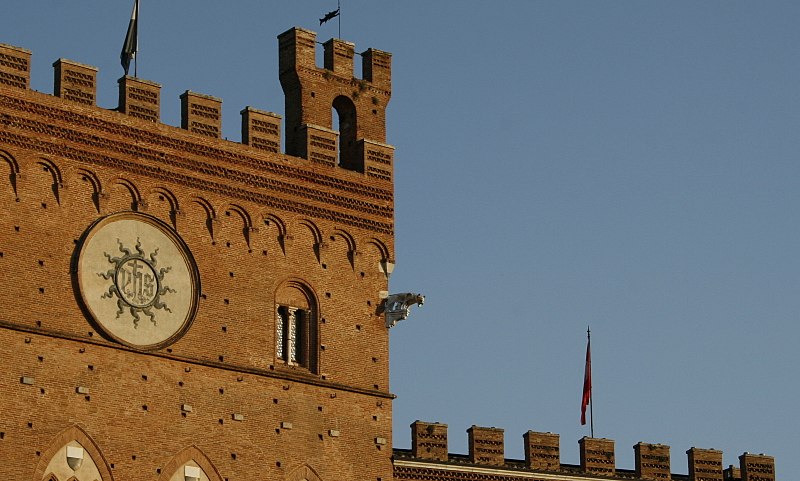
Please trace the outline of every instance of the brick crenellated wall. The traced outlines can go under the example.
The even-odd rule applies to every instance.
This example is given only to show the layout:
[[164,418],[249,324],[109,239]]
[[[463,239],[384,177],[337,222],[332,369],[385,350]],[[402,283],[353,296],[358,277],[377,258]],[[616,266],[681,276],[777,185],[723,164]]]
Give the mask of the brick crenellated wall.
[[[392,396],[389,391],[388,333],[378,309],[389,279],[381,267],[394,262],[393,190],[391,180],[358,172],[339,162],[336,148],[331,162],[324,164],[280,152],[281,116],[248,107],[243,110],[243,143],[221,140],[221,99],[187,90],[182,96],[182,128],[160,124],[160,84],[128,76],[119,80],[119,105],[114,111],[95,106],[97,68],[62,59],[54,63],[54,97],[30,90],[30,51],[0,44],[0,266],[5,278],[0,294],[0,389],[0,455],[4,460],[2,472],[9,479],[44,479],[56,453],[81,452],[98,475],[130,480],[170,480],[187,461],[210,479],[391,480]],[[190,250],[199,274],[196,315],[185,333],[151,350],[118,343],[84,307],[76,278],[77,260],[90,226],[109,215],[127,211],[154,217],[178,236]],[[300,284],[307,291],[312,344],[303,346],[314,366],[291,363],[276,354],[277,294]],[[377,131],[370,127],[374,114],[358,119],[365,132],[383,132],[371,141],[385,142],[383,115],[389,97],[388,77],[381,77],[381,103]],[[331,82],[317,85],[321,99],[345,95]],[[383,151],[382,161],[391,160],[393,148],[381,144],[370,151]],[[300,103],[286,117],[302,117],[309,106]],[[336,77],[347,73],[336,67]]]

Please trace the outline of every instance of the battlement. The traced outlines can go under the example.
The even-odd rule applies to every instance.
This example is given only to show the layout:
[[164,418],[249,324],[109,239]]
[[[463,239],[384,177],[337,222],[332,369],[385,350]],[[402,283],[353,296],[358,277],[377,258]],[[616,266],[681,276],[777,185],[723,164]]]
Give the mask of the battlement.
[[[371,177],[391,179],[393,149],[385,144],[386,137],[385,110],[391,96],[391,54],[370,48],[361,54],[363,79],[354,77],[354,65],[355,45],[339,39],[332,39],[324,43],[324,68],[318,68],[315,63],[316,45],[316,33],[296,27],[279,35],[279,67],[281,84],[285,94],[286,130],[286,152],[322,164],[335,164],[336,160],[332,153],[338,150],[340,154],[338,163],[341,167],[363,173]],[[331,109],[335,110],[339,127],[337,138]]]
[[[472,426],[468,429],[469,456],[448,453],[448,425],[416,421],[411,424],[412,446],[410,453],[396,450],[396,458],[410,461],[409,468],[416,462],[464,464],[515,470],[524,469],[540,472],[550,472],[574,475],[586,474],[657,481],[661,480],[684,479],[691,481],[775,481],[774,460],[771,456],[744,453],[739,458],[739,466],[723,469],[722,452],[714,449],[691,448],[687,451],[688,475],[673,474],[671,470],[670,445],[640,443],[634,444],[635,470],[618,470],[615,461],[615,442],[609,439],[584,437],[579,440],[580,465],[562,464],[560,456],[560,438],[558,434],[529,431],[523,435],[525,457],[524,461],[504,458],[504,438],[503,429]],[[414,475],[409,474],[405,479],[414,479]]]
[[[295,27],[279,36],[280,60],[280,80],[285,93],[286,137],[286,155],[305,159],[327,168],[354,171],[375,182],[391,184],[393,177],[394,147],[386,144],[385,111],[391,95],[391,54],[373,49],[361,53],[363,79],[356,79],[353,72],[354,44],[338,39],[331,39],[324,44],[324,68],[315,66],[316,33]],[[54,95],[74,105],[96,108],[98,68],[61,58],[54,63]],[[161,84],[140,78],[125,76],[118,80],[119,100],[114,110],[131,118],[146,122],[160,123],[161,99]],[[180,96],[181,108],[180,128],[202,137],[222,140],[222,100],[216,97],[187,90]],[[281,153],[282,115],[247,106],[241,112],[241,143],[254,149],[274,153]],[[31,76],[31,51],[0,43],[0,86],[29,91]],[[338,130],[334,129],[333,111],[338,115]]]

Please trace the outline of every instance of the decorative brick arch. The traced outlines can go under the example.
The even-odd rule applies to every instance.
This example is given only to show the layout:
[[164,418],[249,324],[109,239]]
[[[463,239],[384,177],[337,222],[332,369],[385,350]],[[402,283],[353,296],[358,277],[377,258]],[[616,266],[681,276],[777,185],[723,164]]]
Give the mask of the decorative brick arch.
[[90,456],[101,476],[101,481],[113,481],[114,479],[107,461],[96,444],[86,432],[76,424],[65,429],[54,438],[47,450],[43,451],[34,473],[33,481],[61,481],[52,474],[46,478],[44,476],[50,473],[44,473],[53,457],[67,444],[73,441],[77,441],[84,448],[84,452]]
[[286,223],[280,217],[274,214],[265,214],[263,217],[263,224],[270,227],[274,226],[277,231],[277,236],[276,238],[283,254],[286,255],[286,241],[288,241]]
[[324,243],[322,233],[318,226],[312,221],[307,219],[303,219],[298,222],[298,225],[307,228],[310,232],[312,239],[312,248],[316,259],[319,264],[321,261],[321,253]]
[[241,233],[246,245],[250,248],[251,246],[251,235],[255,230],[252,221],[252,217],[248,211],[242,206],[235,204],[228,204],[222,211],[225,217],[238,217],[242,223]]
[[111,194],[114,188],[118,186],[122,188],[121,190],[130,195],[131,205],[126,210],[131,210],[138,211],[145,210],[146,205],[137,186],[132,182],[119,176],[108,183],[109,187],[109,194]]
[[[158,186],[151,189],[148,193],[146,202],[147,202],[152,210],[155,210],[153,206],[158,205],[152,202],[152,198],[155,197],[157,201],[166,202],[168,206],[168,210],[167,213],[168,219],[161,219],[167,221],[177,231],[177,218],[180,212],[179,202],[177,196],[170,190],[165,187]],[[157,214],[153,211],[153,215]]]
[[322,481],[322,480],[315,470],[307,464],[303,464],[290,472],[286,477],[286,481]]
[[352,269],[355,269],[355,260],[358,253],[355,238],[348,232],[341,229],[334,229],[330,237],[331,241],[335,241],[337,237],[341,238],[345,241],[347,248],[347,259]]
[[381,241],[372,237],[367,243],[374,246],[378,251],[382,257],[382,260],[387,261],[391,261],[388,247]]
[[77,170],[77,174],[81,181],[89,184],[92,191],[92,202],[98,214],[101,212],[101,198],[103,194],[102,185],[97,175],[93,172],[87,169],[81,169],[83,168]]
[[2,161],[8,165],[9,170],[7,179],[1,179],[0,182],[5,183],[7,180],[9,183],[15,198],[18,196],[17,187],[17,180],[20,174],[19,165],[14,157],[9,153],[3,150],[0,150],[0,161]]
[[211,202],[206,199],[202,197],[196,197],[192,199],[191,203],[199,205],[205,213],[205,226],[213,243],[216,232],[214,227],[214,223],[217,219],[217,215],[215,210]]
[[224,481],[216,468],[207,456],[196,446],[192,445],[183,449],[175,455],[173,457],[162,470],[160,475],[157,481],[169,481],[175,472],[177,470],[187,463],[193,461],[201,468],[211,481]]

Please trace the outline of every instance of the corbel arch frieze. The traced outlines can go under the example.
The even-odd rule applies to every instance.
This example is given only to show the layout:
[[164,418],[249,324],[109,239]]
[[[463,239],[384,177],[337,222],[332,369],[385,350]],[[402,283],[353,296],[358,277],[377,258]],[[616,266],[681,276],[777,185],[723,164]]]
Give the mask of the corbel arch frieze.
[[89,185],[91,190],[91,199],[94,206],[98,213],[100,214],[104,198],[101,181],[95,173],[87,169],[79,168],[76,173],[79,180]]
[[263,224],[269,229],[274,228],[277,233],[276,239],[283,254],[286,255],[286,244],[292,238],[287,233],[287,229],[285,221],[275,214],[266,214],[262,216]]
[[191,203],[199,205],[205,214],[205,226],[213,243],[214,242],[217,231],[215,224],[218,222],[216,211],[210,201],[200,196],[192,198]]
[[129,196],[130,200],[130,205],[125,203],[122,210],[146,211],[146,203],[143,198],[138,187],[131,181],[122,177],[114,177],[106,184],[110,186],[107,198],[107,206],[110,206],[112,203],[117,204],[117,200],[113,196],[114,192],[121,191]]
[[253,225],[252,217],[248,211],[242,206],[235,204],[228,204],[222,211],[224,214],[224,218],[237,217],[241,220],[242,224],[241,233],[245,241],[245,242],[249,249],[251,245],[251,238],[256,229]]
[[168,212],[166,213],[170,225],[177,230],[177,220],[181,213],[177,196],[170,190],[164,187],[154,187],[148,191],[147,200],[148,205],[153,205],[152,199],[155,198],[159,202],[166,202],[168,206]]
[[60,168],[52,160],[45,158],[39,158],[36,162],[37,168],[48,174],[51,181],[51,192],[57,204],[60,205],[61,201],[60,196],[60,190],[64,188],[63,176]]
[[6,164],[7,168],[7,174],[2,176],[6,178],[0,179],[2,183],[8,182],[14,197],[18,200],[17,182],[20,175],[20,169],[17,160],[8,152],[4,150],[0,150],[0,165]]
[[355,263],[356,257],[358,253],[355,238],[349,233],[341,229],[334,229],[330,237],[331,240],[334,241],[338,238],[341,238],[346,243],[347,249],[347,259],[350,264],[352,269],[355,269]]
[[375,249],[379,257],[378,261],[377,270],[388,278],[392,272],[394,267],[394,259],[391,258],[389,248],[380,239],[372,238],[367,241],[367,244],[370,248]]
[[312,238],[312,247],[317,263],[321,263],[321,256],[322,252],[326,246],[324,242],[322,233],[318,226],[312,221],[308,219],[302,219],[298,222],[298,226],[309,230]]

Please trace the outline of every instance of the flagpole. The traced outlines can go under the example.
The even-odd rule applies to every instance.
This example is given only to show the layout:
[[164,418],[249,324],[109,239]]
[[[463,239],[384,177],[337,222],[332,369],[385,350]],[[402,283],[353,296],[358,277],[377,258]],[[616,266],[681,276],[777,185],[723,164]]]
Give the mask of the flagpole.
[[337,0],[337,11],[339,12],[338,19],[338,38],[341,39],[341,13],[340,0]]
[[135,51],[134,60],[134,78],[138,78],[138,56],[139,51],[138,34],[139,7],[139,2],[140,1],[136,0],[135,6],[136,12],[137,30]]
[[[592,398],[593,394],[590,389],[589,396],[590,418],[590,429],[591,437],[594,438],[593,419],[593,400]],[[591,342],[591,338],[590,334],[591,334],[590,328],[591,327],[587,326],[587,336],[588,348],[590,351]]]

